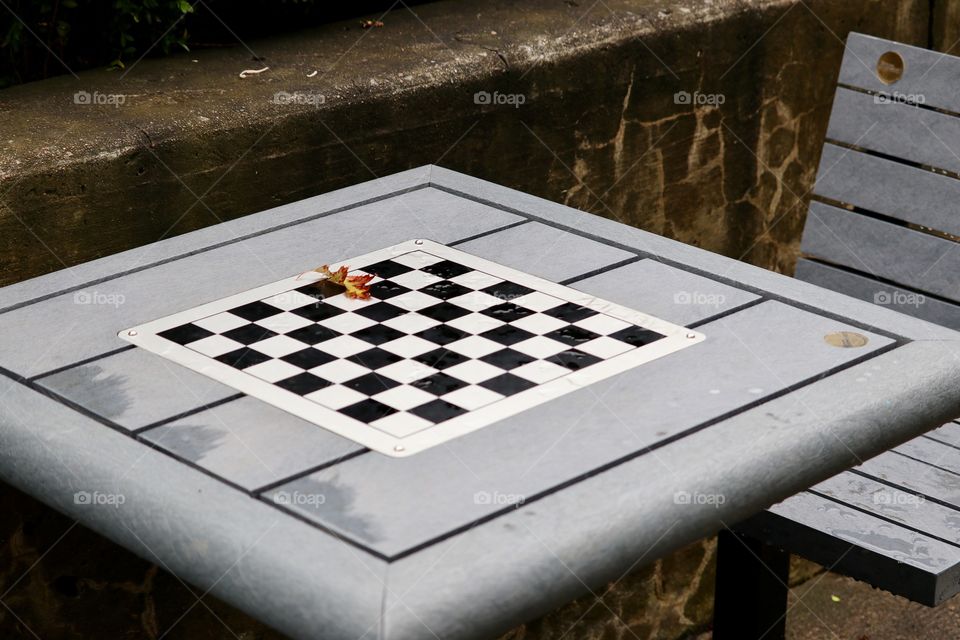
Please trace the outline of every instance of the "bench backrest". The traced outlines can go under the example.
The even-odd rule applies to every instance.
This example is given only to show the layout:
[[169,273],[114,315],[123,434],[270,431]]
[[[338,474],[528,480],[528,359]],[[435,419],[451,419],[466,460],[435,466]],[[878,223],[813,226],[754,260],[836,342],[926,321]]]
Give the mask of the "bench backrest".
[[960,107],[960,58],[851,32],[848,39],[814,190],[802,239],[802,256],[796,269],[798,278],[960,330]]

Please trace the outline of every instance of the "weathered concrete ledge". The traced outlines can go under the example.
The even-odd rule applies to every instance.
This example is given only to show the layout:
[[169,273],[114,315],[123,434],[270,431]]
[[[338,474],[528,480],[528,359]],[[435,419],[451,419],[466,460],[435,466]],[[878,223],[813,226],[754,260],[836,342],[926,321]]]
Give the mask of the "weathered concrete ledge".
[[[732,255],[777,268],[790,268],[802,207],[796,206],[812,175],[843,37],[850,28],[925,45],[928,35],[929,2],[753,0],[606,0],[602,3],[549,0],[444,2],[390,12],[383,28],[362,30],[356,22],[337,24],[270,41],[137,63],[125,73],[95,70],[0,91],[0,283],[7,283],[391,172],[426,163],[438,163]],[[475,93],[522,96],[523,104],[475,104]],[[241,80],[240,71],[267,65],[271,70]],[[292,104],[276,104],[277,93],[299,95]],[[676,104],[676,92],[691,94],[691,104]]]
[[[850,30],[946,49],[960,36],[958,0],[818,0],[478,0],[421,5],[414,14],[398,5],[380,29],[361,30],[356,22],[332,25],[279,39],[137,63],[127,74],[91,71],[0,91],[0,285],[424,163],[436,163],[778,270],[791,270],[804,214],[803,198],[813,181],[845,35]],[[0,591],[16,584],[3,601],[42,638],[131,637],[181,637],[278,637],[222,603],[210,602],[211,616],[177,580],[12,490],[0,491]],[[713,546],[704,541],[623,579],[605,595],[612,611],[589,598],[511,633],[509,638],[675,638],[709,623]],[[33,637],[6,609],[0,607],[0,637]],[[267,65],[271,70],[241,80],[240,71]],[[77,91],[96,102],[124,104],[76,104]],[[490,104],[476,104],[477,92],[491,94]],[[300,96],[278,105],[276,94]]]

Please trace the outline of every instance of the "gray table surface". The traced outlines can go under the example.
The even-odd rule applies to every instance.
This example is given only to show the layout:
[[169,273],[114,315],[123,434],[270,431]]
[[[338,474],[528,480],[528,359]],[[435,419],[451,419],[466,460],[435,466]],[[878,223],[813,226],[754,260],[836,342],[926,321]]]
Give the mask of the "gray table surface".
[[[0,478],[295,638],[481,638],[494,636],[690,542],[960,415],[960,333],[613,222],[437,167],[426,166],[243,218],[0,289]],[[408,458],[386,457],[118,339],[117,331],[297,273],[418,237],[427,238],[701,331],[706,341],[579,390]],[[859,349],[830,346],[823,336],[840,330],[861,333],[869,342]],[[325,495],[324,503],[277,505],[277,492]]]

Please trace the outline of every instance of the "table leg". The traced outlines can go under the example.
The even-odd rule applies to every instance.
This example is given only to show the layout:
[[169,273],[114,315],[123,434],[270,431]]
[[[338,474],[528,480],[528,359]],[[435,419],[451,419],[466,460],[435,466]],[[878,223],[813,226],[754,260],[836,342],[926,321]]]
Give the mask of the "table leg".
[[718,543],[714,611],[714,640],[783,640],[785,636],[785,627],[789,572],[789,553],[747,536],[724,530],[718,534]]

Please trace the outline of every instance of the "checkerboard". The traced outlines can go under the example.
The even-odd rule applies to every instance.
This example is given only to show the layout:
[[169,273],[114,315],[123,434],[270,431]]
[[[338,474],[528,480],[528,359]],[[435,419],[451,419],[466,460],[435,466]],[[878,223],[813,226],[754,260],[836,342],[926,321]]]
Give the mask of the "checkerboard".
[[536,405],[702,340],[702,334],[430,241],[416,240],[345,261],[353,274],[372,274],[370,300],[357,300],[340,293],[332,294],[316,273],[302,274],[123,331],[121,337],[378,451],[395,456],[408,455],[482,427]]

